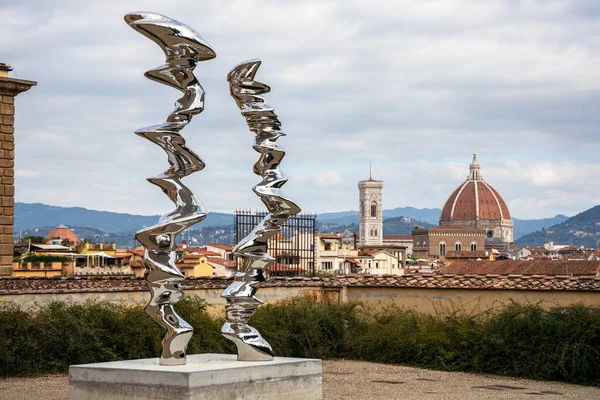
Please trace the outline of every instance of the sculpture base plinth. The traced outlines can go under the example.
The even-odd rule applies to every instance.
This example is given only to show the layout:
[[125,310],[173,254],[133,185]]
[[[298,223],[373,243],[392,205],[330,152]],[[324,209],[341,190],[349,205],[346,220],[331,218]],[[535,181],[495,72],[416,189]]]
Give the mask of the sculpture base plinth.
[[69,400],[193,400],[216,399],[301,399],[305,400],[322,399],[322,369],[321,360],[276,357],[273,361],[263,362],[245,362],[236,360],[236,355],[214,354],[203,354],[199,355],[188,355],[186,366],[159,366],[158,358],[69,366]]

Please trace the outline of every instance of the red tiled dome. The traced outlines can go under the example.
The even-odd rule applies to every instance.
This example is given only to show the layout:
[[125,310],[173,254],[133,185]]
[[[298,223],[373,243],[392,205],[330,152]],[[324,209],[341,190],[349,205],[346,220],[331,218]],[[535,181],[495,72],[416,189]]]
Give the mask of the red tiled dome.
[[58,238],[62,240],[67,239],[71,242],[75,244],[79,243],[80,241],[76,234],[68,227],[64,225],[60,225],[52,230],[45,238],[47,239]]
[[440,222],[459,221],[492,220],[510,220],[511,218],[507,205],[501,196],[493,187],[483,180],[478,162],[474,156],[473,162],[470,167],[470,174],[466,181],[457,188],[451,195],[446,202],[441,214]]

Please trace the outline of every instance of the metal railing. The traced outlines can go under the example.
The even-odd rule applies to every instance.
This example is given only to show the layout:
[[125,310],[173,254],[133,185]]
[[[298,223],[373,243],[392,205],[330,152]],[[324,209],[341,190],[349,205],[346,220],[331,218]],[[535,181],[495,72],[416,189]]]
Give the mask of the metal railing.
[[[267,276],[313,276],[315,271],[315,249],[316,215],[310,214],[298,214],[289,218],[282,226],[281,232],[273,236],[269,241],[268,250],[269,254],[277,260],[267,272]],[[267,214],[266,211],[236,210],[234,216],[234,239],[236,244],[250,233]]]

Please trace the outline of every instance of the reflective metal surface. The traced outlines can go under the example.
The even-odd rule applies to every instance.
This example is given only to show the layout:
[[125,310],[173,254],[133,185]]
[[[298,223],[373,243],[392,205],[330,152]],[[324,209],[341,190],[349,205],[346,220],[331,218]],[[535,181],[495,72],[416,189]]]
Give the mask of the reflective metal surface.
[[203,220],[207,215],[203,205],[196,199],[190,189],[181,182],[181,178],[204,168],[204,163],[199,156],[189,149],[179,131],[188,124],[193,116],[204,110],[204,91],[192,72],[198,62],[215,58],[216,54],[197,32],[188,26],[160,14],[148,12],[134,12],[126,15],[125,20],[132,28],[157,43],[166,55],[166,63],[146,72],[145,77],[180,90],[183,94],[164,123],[139,129],[135,133],[160,146],[167,154],[170,167],[157,177],[149,178],[149,182],[159,187],[175,203],[176,209],[161,217],[156,225],[138,231],[135,236],[145,248],[144,263],[146,267],[145,277],[152,297],[144,310],[168,331],[162,343],[161,365],[182,365],[186,363],[186,349],[194,329],[177,314],[173,307],[184,295],[180,284],[185,278],[175,265],[176,235],[183,230]]
[[264,179],[252,189],[262,200],[269,212],[253,231],[236,245],[232,253],[238,257],[239,265],[234,281],[221,295],[227,300],[226,313],[226,322],[222,328],[222,334],[236,344],[238,351],[238,361],[268,361],[273,359],[272,348],[256,329],[246,323],[262,302],[256,298],[257,284],[265,279],[262,271],[276,261],[267,252],[269,238],[280,232],[282,224],[291,216],[300,212],[300,208],[291,200],[285,197],[280,188],[288,181],[278,166],[286,153],[275,140],[285,135],[280,129],[281,124],[273,110],[265,102],[261,95],[270,92],[270,87],[253,79],[261,63],[261,60],[250,60],[237,65],[227,76],[231,94],[246,119],[249,129],[257,135],[253,147],[260,155],[259,160],[254,164],[253,172]]

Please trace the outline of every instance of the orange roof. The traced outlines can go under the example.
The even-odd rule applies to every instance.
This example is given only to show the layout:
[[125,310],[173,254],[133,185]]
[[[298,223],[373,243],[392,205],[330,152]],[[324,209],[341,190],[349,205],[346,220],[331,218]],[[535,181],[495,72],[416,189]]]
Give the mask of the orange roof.
[[269,271],[298,271],[303,269],[300,267],[292,267],[288,266],[278,263],[274,263],[269,267]]
[[340,238],[340,235],[338,234],[331,234],[319,233],[315,235],[321,238],[338,239]]
[[184,255],[184,259],[199,259],[203,256],[205,255],[201,254],[186,254],[188,255]]
[[[450,196],[446,202],[440,217],[440,223],[452,221],[501,220],[506,220],[511,219],[509,210],[505,202],[498,192],[489,184],[485,182],[479,173],[480,166],[474,157],[471,167],[471,173],[468,179],[457,188]],[[477,175],[472,174],[476,169]]]
[[144,250],[129,250],[129,253],[139,256],[143,257],[144,255]]
[[383,240],[406,240],[411,241],[413,240],[413,236],[411,235],[383,235]]
[[539,260],[531,261],[523,260],[515,261],[511,260],[507,261],[470,261],[465,260],[454,262],[444,269],[444,274],[489,274],[508,275],[512,274],[529,275],[562,275],[593,276],[597,274],[600,269],[600,263],[596,261],[567,261]]
[[64,225],[60,225],[48,233],[45,238],[47,239],[58,238],[62,240],[66,239],[76,244],[80,242],[80,240],[77,236],[71,229]]
[[450,259],[455,258],[459,259],[464,258],[487,258],[488,256],[485,251],[448,251],[445,258]]
[[208,263],[213,263],[217,264],[222,265],[229,268],[233,268],[237,267],[237,263],[235,261],[227,260],[220,258],[216,257],[212,257],[208,259]]

